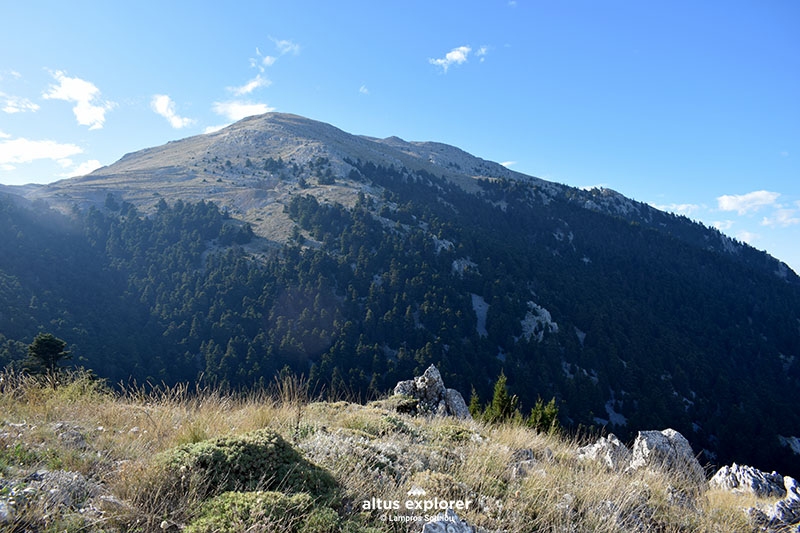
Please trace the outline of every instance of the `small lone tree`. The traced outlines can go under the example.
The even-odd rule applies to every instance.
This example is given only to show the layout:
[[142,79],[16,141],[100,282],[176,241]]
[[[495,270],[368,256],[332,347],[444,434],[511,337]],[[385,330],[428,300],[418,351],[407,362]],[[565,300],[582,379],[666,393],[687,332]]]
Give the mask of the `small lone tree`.
[[471,390],[470,404],[468,408],[472,416],[477,419],[483,417],[483,409],[480,402],[480,399],[474,386],[473,386]]
[[28,356],[24,364],[25,369],[34,374],[54,373],[59,367],[59,362],[70,359],[71,355],[64,349],[67,343],[60,339],[49,333],[39,333],[28,347]]
[[517,410],[519,405],[519,398],[515,395],[509,396],[507,385],[507,379],[502,371],[494,387],[494,391],[492,401],[484,414],[484,418],[490,422],[500,422],[508,420],[512,418]]

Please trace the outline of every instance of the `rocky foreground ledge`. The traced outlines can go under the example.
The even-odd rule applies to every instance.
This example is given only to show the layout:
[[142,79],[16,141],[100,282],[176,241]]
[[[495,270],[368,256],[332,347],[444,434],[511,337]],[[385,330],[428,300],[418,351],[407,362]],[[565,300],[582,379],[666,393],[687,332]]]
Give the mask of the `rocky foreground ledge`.
[[57,387],[6,374],[0,384],[0,531],[55,531],[316,532],[517,532],[521,531],[630,532],[669,531],[715,532],[800,531],[798,484],[793,478],[740,465],[725,466],[708,481],[687,440],[674,430],[642,431],[630,448],[611,434],[585,446],[556,434],[544,434],[512,424],[487,425],[461,415],[460,403],[446,387],[434,367],[419,376],[398,385],[397,395],[365,405],[342,402],[317,402],[301,397],[231,397],[208,391],[193,396],[180,389],[149,393],[114,394],[86,376],[74,375]]

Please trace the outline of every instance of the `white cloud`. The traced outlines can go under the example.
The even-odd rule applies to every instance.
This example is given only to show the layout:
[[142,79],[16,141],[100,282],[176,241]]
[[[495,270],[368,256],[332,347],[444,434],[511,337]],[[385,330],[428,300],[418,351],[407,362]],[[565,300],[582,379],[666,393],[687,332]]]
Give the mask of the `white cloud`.
[[362,84],[359,89],[359,92],[360,94],[369,95],[370,93],[367,87],[365,87],[367,86]]
[[265,67],[270,67],[276,62],[279,57],[289,53],[296,55],[300,52],[301,47],[297,44],[289,40],[280,40],[270,37],[270,39],[274,44],[279,53],[278,56],[268,55],[262,55],[262,53],[258,47],[256,47],[256,56],[260,59],[252,58],[249,59],[250,68],[257,68],[261,73],[265,72]]
[[157,94],[152,97],[151,104],[151,109],[159,115],[167,119],[171,126],[176,129],[183,128],[192,124],[194,120],[177,115],[175,111],[175,102],[167,95]]
[[472,49],[468,46],[461,46],[451,50],[451,51],[446,54],[444,58],[436,59],[430,58],[428,62],[441,68],[445,74],[449,67],[454,64],[460,65],[467,61],[468,56]]
[[10,138],[11,136],[11,135],[6,133],[1,130],[0,131],[0,139],[5,138]]
[[718,230],[720,231],[724,231],[729,229],[733,226],[734,222],[735,221],[729,220],[726,220],[722,221],[716,221],[712,222],[712,226]]
[[0,165],[4,165],[4,169],[15,163],[29,163],[33,161],[43,159],[62,160],[69,157],[83,152],[82,148],[73,144],[64,144],[48,140],[30,140],[23,138],[16,138],[18,139],[0,141]]
[[262,87],[266,87],[270,86],[272,82],[259,74],[257,76],[241,86],[237,87],[228,87],[227,89],[235,94],[235,95],[240,96],[252,93],[255,90]]
[[38,110],[40,106],[26,98],[10,95],[0,92],[0,104],[2,107],[2,111],[10,114],[29,111],[34,112]]
[[82,176],[88,174],[102,166],[98,160],[90,160],[81,164],[69,171],[64,173],[60,174],[61,177],[71,177]]
[[222,129],[226,127],[231,124],[221,124],[223,125],[209,126],[205,128],[203,133],[206,134],[213,133]]
[[231,120],[236,121],[249,116],[267,113],[276,110],[264,103],[254,103],[238,101],[229,101],[227,102],[215,102],[213,105],[214,112],[218,114],[226,117]]
[[688,203],[680,204],[673,203],[664,205],[650,204],[656,208],[663,211],[668,211],[681,214],[687,215],[687,216],[701,209],[701,205]]
[[113,108],[114,104],[100,99],[100,91],[94,84],[76,77],[72,78],[67,76],[61,71],[51,72],[54,79],[59,82],[58,85],[51,85],[49,91],[43,94],[44,99],[56,99],[76,103],[73,108],[78,124],[88,126],[90,130],[102,128],[105,121],[105,112]]
[[500,164],[505,167],[508,168],[512,166],[517,164],[517,161],[504,161],[506,162],[501,162]]
[[761,235],[744,230],[737,233],[736,238],[741,241],[752,245],[752,243],[760,238]]
[[789,156],[789,152],[787,151],[781,151],[780,154],[783,157],[787,157]]
[[273,38],[271,38],[281,55],[289,53],[296,55],[300,52],[300,46],[297,44],[289,40],[280,40]]
[[763,217],[761,224],[763,226],[772,226],[787,227],[796,224],[800,224],[800,217],[797,209],[780,208],[775,211],[771,217]]
[[480,47],[476,53],[476,56],[480,58],[480,62],[484,62],[486,56],[488,52],[488,46],[485,46],[485,45]]
[[517,1],[515,0],[511,0],[508,2],[508,6],[512,7],[516,7],[517,5]]
[[719,209],[725,211],[737,211],[740,216],[752,211],[754,212],[766,206],[773,205],[781,193],[760,190],[741,195],[724,195],[717,198]]

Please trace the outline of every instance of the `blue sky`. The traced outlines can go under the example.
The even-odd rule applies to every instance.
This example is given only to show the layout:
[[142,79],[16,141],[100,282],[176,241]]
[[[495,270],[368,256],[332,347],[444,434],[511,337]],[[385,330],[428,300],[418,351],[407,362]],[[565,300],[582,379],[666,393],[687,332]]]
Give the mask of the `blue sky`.
[[581,1],[485,0],[479,1],[329,2],[288,1],[223,4],[216,2],[70,2],[4,2],[0,24],[0,184],[45,183],[113,162],[126,153],[222,126],[248,114],[273,110],[294,113],[327,122],[353,133],[449,143],[522,172],[576,186],[604,185],[639,200],[692,217],[775,255],[800,272],[800,80],[800,3],[795,1]]

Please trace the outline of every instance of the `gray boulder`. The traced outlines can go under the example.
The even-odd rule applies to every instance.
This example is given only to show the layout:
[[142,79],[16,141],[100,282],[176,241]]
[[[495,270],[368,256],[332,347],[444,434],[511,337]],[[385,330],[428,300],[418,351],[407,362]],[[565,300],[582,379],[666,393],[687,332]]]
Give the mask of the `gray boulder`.
[[668,469],[685,475],[687,479],[698,484],[705,482],[705,472],[696,458],[689,442],[678,432],[672,429],[666,429],[662,431],[645,431],[639,432],[633,446],[632,457],[627,470],[634,471],[645,468]]
[[406,396],[417,400],[417,411],[421,413],[471,419],[471,415],[461,394],[454,389],[446,389],[438,369],[432,364],[421,376],[416,377],[412,380],[399,381],[393,391],[395,395]]
[[722,466],[709,482],[709,487],[734,492],[744,492],[753,494],[760,497],[783,497],[787,493],[784,489],[784,477],[775,472],[765,473],[753,467],[735,464],[731,466]]
[[751,508],[747,511],[751,518],[765,530],[772,532],[788,532],[800,531],[800,486],[796,480],[789,476],[784,476],[784,485],[786,493],[786,497],[773,505],[769,506],[765,509]]
[[631,457],[631,453],[625,445],[619,441],[615,434],[610,434],[606,437],[602,437],[594,444],[582,447],[578,449],[577,456],[579,460],[588,460],[600,462],[610,469],[615,471],[622,470],[628,467]]
[[445,401],[448,409],[453,417],[465,419],[471,417],[468,407],[463,397],[457,390],[448,388],[445,393]]

